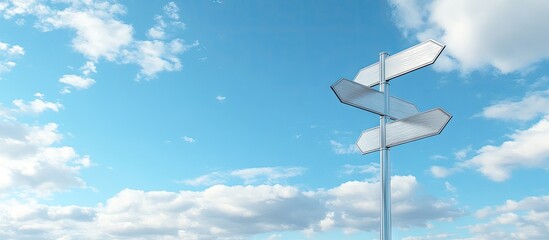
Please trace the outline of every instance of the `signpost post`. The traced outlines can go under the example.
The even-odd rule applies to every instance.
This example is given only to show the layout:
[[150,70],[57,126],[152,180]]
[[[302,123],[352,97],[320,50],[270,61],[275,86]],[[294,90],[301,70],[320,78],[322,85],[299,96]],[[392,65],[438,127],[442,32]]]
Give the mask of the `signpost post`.
[[[331,86],[333,91],[341,102],[380,115],[380,126],[364,131],[359,138],[356,144],[363,154],[380,151],[381,198],[380,235],[380,240],[391,240],[391,200],[390,165],[388,153],[389,148],[398,145],[439,134],[450,120],[452,116],[441,108],[434,109],[420,113],[415,105],[389,95],[389,80],[390,80],[434,63],[443,50],[445,46],[433,40],[429,40],[390,56],[384,52],[380,52],[379,62],[360,70],[353,82],[345,79],[340,80]],[[379,84],[379,91],[370,89]]]

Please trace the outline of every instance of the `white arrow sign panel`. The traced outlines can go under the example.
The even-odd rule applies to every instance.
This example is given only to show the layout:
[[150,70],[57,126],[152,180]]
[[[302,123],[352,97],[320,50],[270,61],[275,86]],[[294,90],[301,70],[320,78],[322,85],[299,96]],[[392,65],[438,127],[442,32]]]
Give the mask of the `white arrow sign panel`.
[[[387,132],[387,147],[391,147],[439,134],[444,128],[450,120],[452,116],[441,108],[437,108],[403,119],[387,124],[386,130]],[[365,131],[361,135],[356,144],[362,153],[365,154],[378,151],[380,147],[380,135],[379,126]]]
[[[385,63],[385,71],[386,81],[413,71],[434,63],[443,50],[445,46],[433,40],[429,40],[402,51],[386,58]],[[359,83],[371,87],[379,84],[379,63],[375,63],[360,70],[354,80]]]
[[[341,102],[361,109],[366,110],[379,115],[384,115],[384,95],[380,92],[358,83],[346,79],[342,79],[331,86],[331,87]],[[419,112],[416,106],[406,101],[391,96],[390,101],[389,117],[393,119],[402,119],[416,114]]]

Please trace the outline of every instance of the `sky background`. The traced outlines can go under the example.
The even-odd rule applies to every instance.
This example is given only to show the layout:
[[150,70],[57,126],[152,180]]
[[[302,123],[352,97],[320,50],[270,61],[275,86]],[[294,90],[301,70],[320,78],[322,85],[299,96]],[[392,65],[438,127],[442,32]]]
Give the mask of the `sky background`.
[[377,115],[340,103],[329,87],[341,78],[353,79],[360,69],[377,61],[381,50],[393,54],[431,38],[447,46],[435,64],[391,81],[391,94],[416,104],[422,112],[440,106],[454,116],[441,135],[390,148],[393,206],[393,238],[408,240],[454,239],[549,239],[549,61],[549,1],[443,0],[336,1],[290,0],[264,1],[220,0],[177,1],[11,0],[0,3],[0,239],[378,239],[379,219],[379,153],[361,155],[354,144],[361,132],[380,123]]

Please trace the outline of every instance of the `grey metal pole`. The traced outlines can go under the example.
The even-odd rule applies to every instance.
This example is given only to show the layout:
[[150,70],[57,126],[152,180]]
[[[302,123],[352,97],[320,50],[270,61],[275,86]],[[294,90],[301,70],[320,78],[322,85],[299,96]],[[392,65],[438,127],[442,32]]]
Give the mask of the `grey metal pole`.
[[381,52],[379,60],[380,86],[380,90],[384,95],[384,114],[380,116],[380,164],[381,186],[381,219],[380,240],[391,240],[391,181],[388,151],[386,143],[386,126],[389,119],[388,115],[389,111],[389,85],[385,77],[385,58],[389,55],[385,52]]

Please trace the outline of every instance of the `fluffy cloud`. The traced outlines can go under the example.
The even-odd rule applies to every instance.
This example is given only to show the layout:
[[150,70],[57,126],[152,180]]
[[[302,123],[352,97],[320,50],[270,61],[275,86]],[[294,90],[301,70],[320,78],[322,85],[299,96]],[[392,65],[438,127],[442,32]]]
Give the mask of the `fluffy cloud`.
[[93,61],[87,61],[84,66],[83,66],[80,68],[85,76],[87,76],[91,74],[92,73],[96,73],[97,71],[95,64]]
[[405,35],[412,34],[420,41],[430,38],[437,39],[447,45],[446,56],[442,56],[440,69],[447,70],[458,68],[464,72],[491,66],[504,73],[521,70],[527,70],[535,64],[549,58],[549,49],[545,46],[549,39],[549,32],[544,30],[549,17],[546,13],[549,9],[549,2],[543,1],[524,1],[520,2],[489,0],[480,2],[473,0],[454,1],[448,0],[429,0],[425,1],[389,0],[393,10],[393,15],[397,25]]
[[80,90],[83,89],[87,89],[97,82],[88,76],[93,73],[97,73],[97,69],[93,61],[87,61],[80,69],[82,72],[83,76],[76,75],[70,74],[63,75],[59,80],[59,82],[64,83],[65,87],[59,92],[63,94],[70,93],[73,88]]
[[132,41],[132,34],[133,28],[129,25],[115,19],[116,14],[122,14],[122,7],[116,4],[94,4],[90,3],[83,6],[79,4],[57,12],[49,22],[56,28],[68,28],[76,30],[76,36],[72,41],[73,48],[87,57],[93,60],[97,60],[102,57],[112,61],[117,57],[123,47],[129,45]]
[[106,205],[101,209],[97,219],[99,226],[111,234],[126,237],[149,239],[157,239],[161,237],[168,239],[242,239],[246,236],[273,231],[283,231],[300,230],[306,228],[320,218],[322,213],[322,205],[315,199],[307,196],[294,187],[277,185],[271,186],[266,185],[252,186],[231,186],[215,185],[201,192],[145,192],[133,190],[124,190],[113,198],[109,199]]
[[467,226],[466,227],[473,235],[472,239],[484,240],[493,239],[547,239],[549,236],[549,196],[537,196],[533,197],[527,197],[519,201],[508,200],[503,204],[499,206],[483,208],[475,213],[480,222],[486,218],[485,222]]
[[[218,185],[212,186],[202,191],[146,191],[125,189],[96,207],[62,206],[49,206],[33,202],[7,201],[0,203],[0,238],[11,239],[176,239],[247,239],[257,234],[273,233],[272,238],[282,237],[275,232],[293,231],[318,232],[338,228],[348,231],[374,231],[378,230],[379,212],[379,182],[360,182],[355,181],[344,183],[332,189],[312,191],[304,191],[292,186],[278,185],[234,186]],[[418,184],[414,176],[394,176],[393,181],[393,204],[394,224],[399,227],[424,226],[431,221],[452,219],[463,214],[452,201],[445,201],[428,196],[417,195]]]
[[57,191],[72,187],[82,187],[86,185],[79,177],[79,173],[81,168],[89,166],[89,156],[79,156],[73,148],[68,146],[52,146],[62,140],[62,135],[57,132],[57,124],[53,123],[49,123],[43,126],[22,124],[13,120],[3,119],[0,123],[0,170],[2,177],[0,177],[0,189],[14,193],[23,192],[33,192],[39,194],[49,195],[52,191]]
[[[379,182],[363,182],[351,181],[343,184],[335,188],[316,194],[326,197],[326,204],[331,214],[325,216],[333,221],[332,227],[338,227],[350,232],[361,230],[368,230],[373,231],[379,228]],[[418,184],[415,177],[411,176],[392,176],[392,210],[394,222],[396,226],[407,228],[413,226],[420,226],[425,227],[429,221],[436,220],[450,220],[463,214],[462,210],[456,209],[453,202],[444,201],[430,197],[420,196],[416,195]]]
[[194,143],[197,141],[193,138],[188,136],[184,136],[182,139],[186,142],[190,143]]
[[147,79],[154,78],[157,73],[164,71],[177,71],[181,69],[182,65],[177,55],[188,50],[189,49],[199,45],[198,41],[188,45],[184,43],[181,39],[175,39],[169,42],[157,40],[135,41],[134,48],[124,52],[123,61],[129,63],[137,63],[141,68],[140,73],[137,75],[138,79],[143,78]]
[[504,181],[511,177],[511,172],[516,169],[525,168],[545,168],[549,166],[549,142],[545,139],[549,139],[549,116],[547,116],[529,128],[524,130],[519,130],[514,133],[509,135],[510,139],[497,146],[491,145],[487,145],[482,147],[476,151],[476,155],[465,161],[457,163],[451,168],[446,168],[438,166],[431,167],[431,173],[436,177],[445,177],[457,171],[470,168],[475,169],[493,181]]
[[16,63],[12,60],[18,57],[23,56],[25,53],[24,49],[21,46],[17,45],[12,45],[2,42],[0,42],[0,73],[9,72],[12,68],[16,66]]
[[95,83],[95,80],[91,79],[92,78],[83,77],[75,75],[63,75],[59,80],[59,82],[66,84],[77,89],[86,89],[88,88]]
[[510,136],[511,140],[505,142],[498,146],[487,145],[479,149],[476,156],[464,162],[464,166],[471,166],[477,168],[483,174],[492,180],[497,181],[503,181],[509,178],[512,170],[518,168],[524,168],[545,167],[549,166],[549,142],[546,140],[549,139],[549,116],[546,117],[528,129],[517,131]]
[[[183,40],[178,38],[168,39],[166,32],[170,27],[178,30],[184,29],[185,25],[179,21],[178,8],[174,2],[169,2],[164,8],[164,17],[160,15],[156,16],[156,25],[149,29],[148,36],[153,40],[138,40],[133,37],[134,31],[132,26],[120,20],[119,17],[127,12],[123,5],[110,1],[93,0],[85,1],[65,0],[53,2],[58,4],[46,4],[36,1],[25,1],[11,0],[0,5],[0,12],[6,20],[16,16],[33,15],[37,18],[36,26],[45,31],[49,31],[57,29],[72,29],[76,34],[72,41],[72,48],[94,62],[103,59],[113,62],[136,64],[141,67],[138,78],[150,79],[156,77],[157,73],[164,71],[177,71],[181,69],[182,65],[179,59],[178,55],[191,48],[198,45],[198,41],[191,44],[184,44]],[[11,61],[0,64],[0,71],[12,68],[16,64]],[[89,69],[82,69],[86,72],[94,72]],[[68,88],[62,92],[70,92]],[[169,21],[164,21],[165,16]]]
[[73,206],[49,206],[31,201],[23,202],[12,199],[0,202],[0,220],[3,224],[0,230],[0,238],[5,239],[37,240],[56,239],[88,239],[92,238],[99,239],[106,239],[95,233],[91,232],[92,228],[89,228],[95,216],[95,209],[87,207]]
[[40,113],[49,110],[53,111],[58,112],[59,110],[62,106],[61,104],[57,102],[57,103],[45,101],[41,99],[36,99],[32,101],[27,104],[24,100],[18,99],[17,99],[13,101],[13,104],[18,107],[17,112],[28,113]]
[[549,142],[545,140],[549,138],[549,112],[546,107],[549,102],[549,90],[529,93],[519,101],[508,101],[500,102],[485,108],[481,114],[484,118],[507,120],[530,121],[542,116],[541,119],[531,126],[522,130],[516,130],[514,133],[507,135],[508,140],[498,145],[486,145],[477,150],[473,156],[467,159],[467,157],[472,150],[470,146],[455,153],[456,158],[459,162],[450,168],[435,166],[431,167],[431,173],[436,177],[445,177],[464,169],[472,168],[477,170],[490,179],[494,181],[504,181],[510,178],[513,170],[523,168],[545,168],[549,167]]

